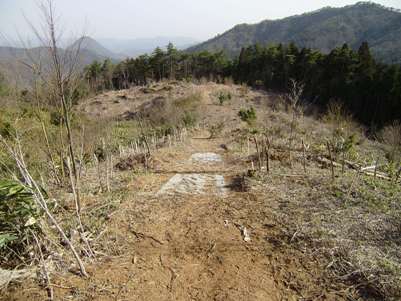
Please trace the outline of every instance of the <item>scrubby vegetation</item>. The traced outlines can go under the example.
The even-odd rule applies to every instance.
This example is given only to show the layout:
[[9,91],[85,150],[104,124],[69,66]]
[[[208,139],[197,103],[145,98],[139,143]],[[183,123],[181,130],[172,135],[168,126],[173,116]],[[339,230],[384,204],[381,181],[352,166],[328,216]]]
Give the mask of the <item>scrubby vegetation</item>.
[[[187,80],[204,78],[222,82],[225,77],[232,77],[236,83],[244,83],[250,86],[261,87],[275,91],[286,92],[290,90],[293,80],[303,85],[302,101],[310,103],[324,111],[331,101],[342,102],[351,115],[374,131],[400,118],[401,73],[399,65],[386,65],[376,62],[372,56],[367,43],[363,43],[357,52],[353,51],[347,44],[333,50],[328,55],[308,48],[299,49],[291,42],[288,46],[282,44],[264,47],[259,45],[251,46],[243,49],[238,57],[231,62],[222,52],[216,53],[203,52],[190,54],[176,50],[173,45],[169,45],[166,52],[159,48],[150,56],[141,56],[135,59],[130,59],[115,66],[106,60],[103,65],[96,62],[87,68],[87,77],[91,86],[100,89],[109,87],[126,88],[132,85],[145,85],[150,82],[165,79]],[[229,95],[219,94],[218,98],[220,105],[229,100]]]
[[220,105],[224,105],[226,102],[230,101],[232,97],[230,93],[226,93],[222,91],[220,91],[217,97],[218,97],[219,103]]
[[[207,261],[206,269],[224,266],[226,258],[217,254],[227,241],[233,241],[232,235],[226,241],[199,239],[198,234],[228,228],[229,223],[243,235],[245,227],[237,222],[248,224],[257,243],[243,249],[271,262],[271,275],[284,291],[312,301],[320,298],[324,289],[344,299],[369,298],[376,300],[397,300],[400,296],[400,243],[399,239],[401,204],[401,126],[399,122],[401,72],[399,67],[376,64],[365,42],[356,53],[344,45],[327,55],[308,49],[300,50],[292,44],[263,47],[257,45],[243,49],[239,57],[231,62],[221,53],[190,54],[176,50],[170,43],[165,51],[159,48],[152,54],[114,64],[109,60],[88,65],[83,73],[70,71],[55,61],[63,61],[54,40],[49,50],[55,59],[51,80],[21,91],[13,91],[0,79],[0,265],[8,270],[40,266],[41,287],[47,290],[49,299],[54,299],[54,288],[66,289],[65,284],[52,285],[50,262],[55,270],[88,276],[87,266],[101,258],[111,262],[107,269],[119,269],[121,257],[125,269],[138,265],[137,255],[157,253],[156,265],[169,273],[167,289],[171,292],[178,273],[164,261],[164,251],[184,258],[191,249]],[[185,208],[182,226],[189,227],[186,234],[159,226],[161,222],[174,223],[178,217],[171,211],[185,204],[173,196],[168,202],[158,200],[161,182],[177,170],[192,174],[192,165],[188,166],[188,156],[197,150],[224,149],[224,174],[233,182],[221,188],[228,194],[210,205],[206,199],[196,204],[195,209],[207,207],[193,226],[193,208]],[[89,281],[73,279],[90,285],[82,289],[67,289],[71,297],[91,299],[97,292],[118,299],[124,286],[103,288],[117,279],[100,280],[94,275]],[[151,240],[144,250],[132,250],[132,237]],[[50,25],[50,36],[55,35],[51,7],[44,11]],[[316,271],[322,277],[305,284],[309,275]],[[175,236],[185,239],[184,257]],[[156,229],[166,236],[162,239],[147,232]],[[205,230],[205,219],[211,216],[214,224]],[[252,258],[250,266],[267,269]],[[216,172],[212,164],[199,172]],[[7,286],[11,278],[3,279],[0,273],[0,284]],[[276,262],[282,253],[289,257]],[[141,224],[147,231],[136,231]],[[227,248],[223,256],[232,256]]]
[[250,125],[255,121],[257,117],[256,118],[256,113],[253,107],[249,108],[251,109],[242,109],[238,112],[238,116],[242,119],[241,120],[249,124]]

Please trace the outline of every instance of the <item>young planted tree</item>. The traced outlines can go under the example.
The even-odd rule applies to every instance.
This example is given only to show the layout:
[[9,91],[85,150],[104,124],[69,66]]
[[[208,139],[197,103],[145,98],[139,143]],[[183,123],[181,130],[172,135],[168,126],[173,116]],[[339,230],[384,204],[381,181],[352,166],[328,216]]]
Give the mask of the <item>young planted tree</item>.
[[293,79],[291,79],[291,86],[290,91],[288,95],[288,98],[290,105],[292,116],[290,127],[289,146],[289,151],[290,163],[292,162],[291,157],[291,152],[293,145],[293,141],[295,140],[296,136],[296,128],[298,124],[299,120],[298,122],[299,117],[303,114],[303,110],[301,104],[301,97],[303,93],[304,87],[304,85],[300,83]]
[[[56,15],[52,0],[45,0],[38,5],[44,22],[41,27],[36,27],[31,23],[29,23],[33,32],[42,45],[40,48],[41,54],[38,56],[32,54],[28,55],[28,60],[24,61],[24,65],[30,67],[35,77],[35,83],[40,81],[46,88],[47,94],[55,100],[50,105],[57,105],[62,113],[62,125],[66,128],[68,156],[67,162],[71,162],[70,174],[72,190],[74,191],[76,210],[81,233],[83,233],[83,228],[80,219],[80,213],[81,207],[79,193],[79,175],[74,145],[74,139],[71,124],[70,114],[72,103],[72,93],[80,82],[81,78],[79,70],[80,50],[80,42],[77,43],[73,49],[63,50],[59,47],[58,42],[61,37],[59,28],[56,23]],[[11,173],[12,177],[20,183],[36,202],[36,206],[44,212],[47,219],[59,233],[71,250],[79,266],[82,275],[87,276],[87,273],[78,253],[58,222],[53,215],[47,204],[43,191],[28,169],[28,165],[25,162],[20,139],[16,130],[12,138],[12,143],[8,143],[6,139],[0,133],[0,144],[8,155],[14,159],[19,175]],[[44,126],[44,135],[48,143],[46,129]],[[83,240],[87,242],[83,234],[82,236]],[[50,152],[50,147],[48,144],[48,151]],[[63,145],[58,147],[63,149]]]
[[[69,98],[70,92],[74,90],[80,80],[79,66],[81,45],[83,39],[79,39],[72,49],[62,50],[58,44],[61,37],[59,33],[61,30],[56,22],[56,12],[52,0],[45,0],[39,5],[43,20],[43,26],[39,29],[30,23],[33,32],[44,48],[48,53],[47,70],[41,70],[38,74],[46,85],[48,89],[56,99],[58,104],[61,108],[63,118],[63,122],[65,126],[67,135],[67,145],[69,157],[71,164],[71,171],[73,174],[73,181],[71,184],[76,192],[78,211],[80,212],[81,208],[79,194],[78,183],[79,179],[74,146],[74,141],[70,118],[71,102]],[[31,65],[33,67],[43,65],[34,60]],[[47,71],[45,74],[43,71]]]

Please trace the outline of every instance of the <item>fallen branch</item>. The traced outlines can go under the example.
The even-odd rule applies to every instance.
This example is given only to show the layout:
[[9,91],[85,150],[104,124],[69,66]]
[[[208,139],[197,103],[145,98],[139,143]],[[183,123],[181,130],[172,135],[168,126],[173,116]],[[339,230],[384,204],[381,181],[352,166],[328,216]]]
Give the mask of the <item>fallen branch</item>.
[[[356,163],[348,161],[345,161],[346,165],[350,168],[358,171],[366,175],[371,176],[375,176],[378,178],[386,180],[391,180],[391,179],[387,174],[380,172],[371,172],[372,166],[362,168]],[[334,167],[338,167],[339,169],[343,165],[334,161],[331,162],[329,159],[322,157],[316,157],[316,160],[320,163],[329,166],[332,164]]]

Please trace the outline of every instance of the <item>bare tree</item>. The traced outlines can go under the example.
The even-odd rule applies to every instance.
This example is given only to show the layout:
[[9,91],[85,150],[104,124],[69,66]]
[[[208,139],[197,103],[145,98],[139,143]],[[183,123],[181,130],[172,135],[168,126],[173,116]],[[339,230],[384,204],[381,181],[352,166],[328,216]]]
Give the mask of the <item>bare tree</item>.
[[[77,216],[82,236],[83,236],[83,227],[80,218],[80,212],[81,208],[79,192],[79,175],[74,145],[74,139],[71,125],[70,112],[72,104],[70,100],[71,92],[74,90],[81,79],[79,68],[81,44],[84,39],[80,39],[74,45],[74,47],[64,50],[59,47],[59,42],[62,37],[62,30],[59,31],[56,13],[52,0],[44,0],[38,5],[43,19],[42,25],[38,27],[27,21],[36,37],[42,46],[34,50],[25,49],[26,55],[20,62],[31,70],[34,77],[35,85],[34,89],[36,90],[38,82],[42,85],[46,86],[47,92],[56,100],[55,103],[60,109],[62,113],[62,125],[59,129],[66,128],[68,156],[71,186],[74,193]],[[19,179],[24,186],[31,192],[39,208],[41,208],[50,222],[60,234],[69,247],[78,264],[81,271],[82,275],[87,276],[84,265],[78,253],[53,215],[47,205],[46,200],[42,192],[40,187],[30,173],[24,159],[18,135],[14,139],[16,146],[11,146],[4,138],[0,136],[0,144],[15,161],[21,177],[14,176],[14,178]],[[43,126],[44,133],[48,151],[51,155],[50,145],[47,135],[45,126]],[[86,239],[89,255],[93,255]],[[62,144],[59,148],[63,148]]]
[[301,97],[303,93],[304,89],[304,84],[300,83],[293,79],[291,79],[291,86],[290,91],[287,96],[292,113],[292,118],[290,126],[289,149],[290,162],[292,162],[291,157],[291,151],[293,144],[294,139],[295,141],[295,129],[297,125],[297,120],[299,116],[303,114],[303,109],[301,105]]
[[79,66],[81,46],[83,39],[79,39],[74,45],[74,47],[64,50],[59,47],[59,41],[63,35],[63,31],[58,27],[56,11],[52,0],[43,0],[39,5],[42,18],[42,24],[39,28],[35,26],[27,20],[35,36],[43,47],[47,61],[44,64],[42,54],[34,56],[27,51],[29,60],[23,63],[32,70],[34,75],[44,83],[57,100],[56,102],[61,108],[64,124],[66,129],[68,154],[71,164],[71,169],[73,176],[71,184],[76,192],[76,202],[79,213],[81,208],[79,189],[79,176],[76,157],[74,147],[74,139],[71,124],[70,114],[71,104],[69,100],[69,93],[74,90],[80,80]]

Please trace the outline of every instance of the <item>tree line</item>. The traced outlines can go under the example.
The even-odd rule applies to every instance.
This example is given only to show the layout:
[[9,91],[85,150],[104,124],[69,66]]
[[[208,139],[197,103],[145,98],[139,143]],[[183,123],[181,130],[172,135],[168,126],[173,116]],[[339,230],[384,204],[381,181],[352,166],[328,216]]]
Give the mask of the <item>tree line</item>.
[[387,65],[376,62],[370,52],[368,44],[364,42],[357,51],[352,50],[346,43],[341,47],[333,49],[329,54],[324,54],[318,51],[306,48],[299,49],[292,43],[286,46],[281,44],[273,46],[263,47],[259,45],[251,46],[243,49],[233,65],[232,74],[235,81],[252,85],[262,85],[266,88],[285,92],[289,87],[291,78],[304,84],[303,99],[324,108],[333,100],[342,102],[353,116],[361,122],[371,127],[383,125],[397,119],[401,119],[401,69],[399,65]]
[[257,44],[243,48],[239,56],[231,60],[221,52],[212,53],[205,51],[194,53],[179,51],[170,43],[165,50],[157,47],[152,54],[128,59],[117,64],[112,64],[111,60],[106,60],[102,63],[95,62],[86,68],[86,78],[92,89],[120,89],[127,88],[131,85],[145,85],[152,81],[159,81],[164,79],[187,80],[205,78],[214,81],[220,81],[230,76],[236,83],[282,92],[287,92],[290,87],[290,82],[294,80],[304,85],[304,91],[302,97],[305,101],[323,109],[333,100],[342,102],[351,114],[359,121],[371,127],[382,126],[392,121],[401,119],[401,67],[397,65],[388,65],[377,62],[371,54],[368,44],[364,42],[356,52],[346,44],[326,54],[319,51],[307,48],[299,49],[294,43],[263,46]]
[[205,77],[211,80],[216,81],[230,74],[229,71],[230,61],[222,52],[212,53],[206,51],[194,54],[178,51],[171,42],[164,50],[158,46],[150,55],[146,54],[135,58],[129,58],[115,65],[108,59],[101,63],[96,61],[85,69],[86,78],[91,88],[95,89],[110,89],[108,88],[122,89],[127,88],[132,85],[145,85],[152,81],[159,81],[164,79],[179,80],[188,80]]

